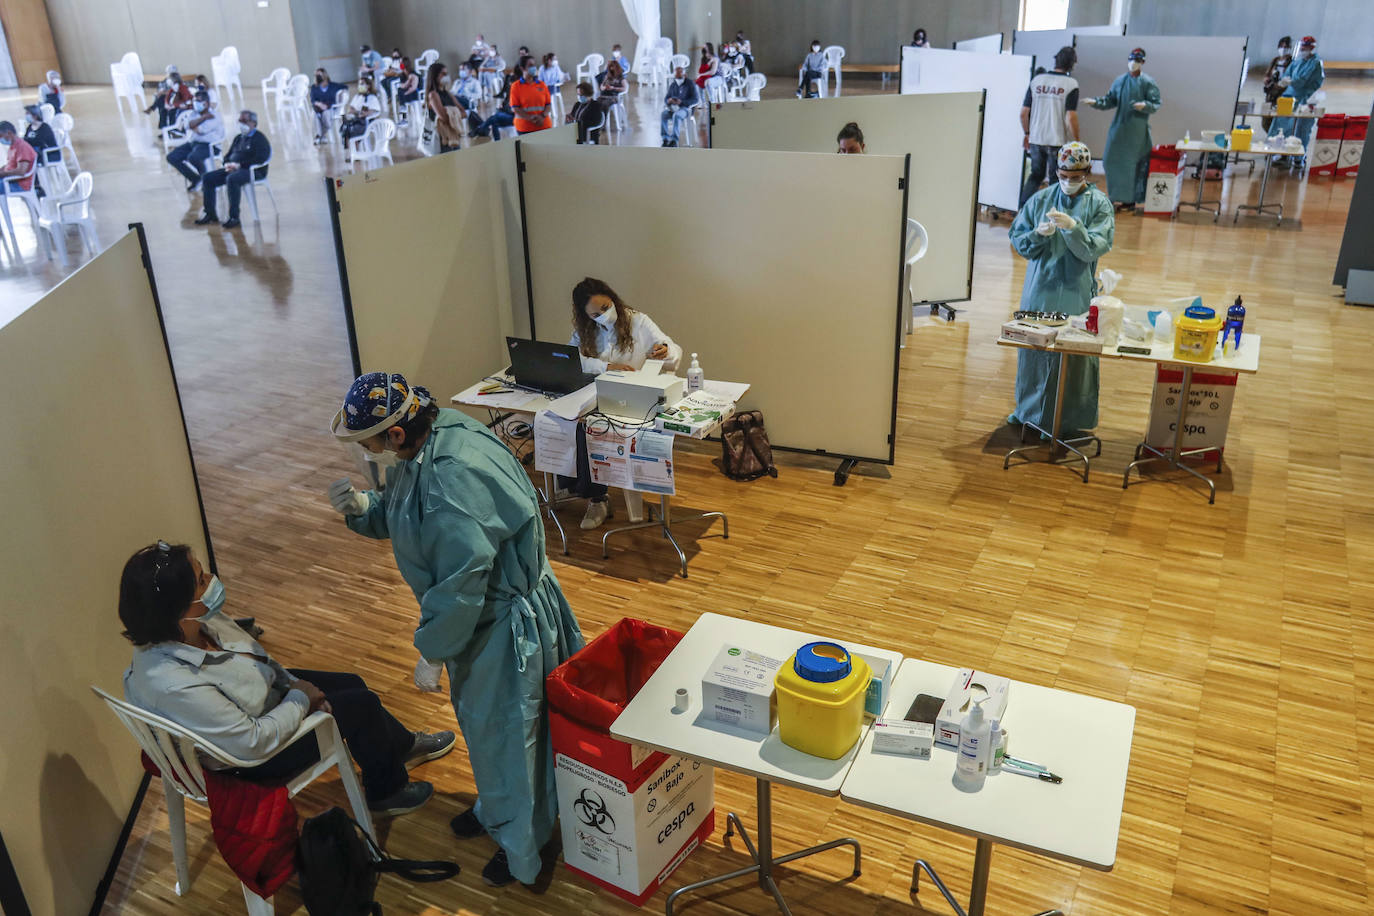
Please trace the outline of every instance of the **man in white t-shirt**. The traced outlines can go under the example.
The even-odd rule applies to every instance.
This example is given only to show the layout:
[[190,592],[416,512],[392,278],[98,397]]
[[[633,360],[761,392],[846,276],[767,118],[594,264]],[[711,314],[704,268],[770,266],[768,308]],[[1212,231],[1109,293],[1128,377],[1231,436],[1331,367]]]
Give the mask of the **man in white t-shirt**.
[[1059,148],[1070,141],[1079,139],[1077,108],[1079,93],[1078,82],[1069,75],[1076,62],[1076,51],[1065,45],[1055,56],[1055,66],[1053,70],[1036,74],[1028,87],[1020,117],[1025,137],[1023,143],[1030,156],[1030,172],[1020,193],[1018,206],[1022,206],[1037,191],[1044,180],[1055,181],[1055,163]]

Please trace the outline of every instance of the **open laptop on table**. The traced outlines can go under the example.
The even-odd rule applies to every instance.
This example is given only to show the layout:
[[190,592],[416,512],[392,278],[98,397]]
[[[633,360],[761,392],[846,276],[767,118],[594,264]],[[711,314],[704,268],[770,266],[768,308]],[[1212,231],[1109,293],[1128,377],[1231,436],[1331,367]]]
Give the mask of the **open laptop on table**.
[[507,337],[508,350],[511,362],[510,371],[519,387],[559,394],[570,394],[593,382],[597,375],[582,371],[579,350],[571,345],[511,337]]

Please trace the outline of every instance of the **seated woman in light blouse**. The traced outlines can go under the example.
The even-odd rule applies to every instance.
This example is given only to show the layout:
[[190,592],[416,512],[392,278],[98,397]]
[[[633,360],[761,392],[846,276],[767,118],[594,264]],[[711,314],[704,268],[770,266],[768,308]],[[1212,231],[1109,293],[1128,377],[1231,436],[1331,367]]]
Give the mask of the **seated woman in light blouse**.
[[[675,372],[681,360],[683,349],[660,329],[649,316],[628,306],[604,280],[588,277],[576,284],[572,293],[572,332],[570,343],[579,349],[583,372],[600,374],[609,370],[638,370],[650,359],[663,361],[662,372]],[[559,477],[560,485],[574,494],[590,500],[581,526],[585,531],[599,527],[610,515],[606,486],[592,482],[585,444],[585,431],[579,423],[576,449],[578,474],[576,478]]]
[[[158,542],[135,553],[126,563],[121,577],[118,610],[127,637],[135,646],[132,663],[123,678],[126,701],[186,727],[227,754],[244,759],[272,758],[257,767],[232,769],[231,774],[251,781],[274,782],[288,779],[320,759],[313,732],[293,743],[291,738],[308,715],[318,709],[332,714],[355,762],[359,765],[369,809],[378,814],[405,814],[420,808],[434,792],[431,783],[409,780],[407,769],[450,752],[455,742],[454,732],[412,733],[397,721],[358,675],[282,668],[256,641],[221,612],[225,592],[217,577],[206,572],[187,546]],[[207,768],[219,768],[215,761],[206,760]]]

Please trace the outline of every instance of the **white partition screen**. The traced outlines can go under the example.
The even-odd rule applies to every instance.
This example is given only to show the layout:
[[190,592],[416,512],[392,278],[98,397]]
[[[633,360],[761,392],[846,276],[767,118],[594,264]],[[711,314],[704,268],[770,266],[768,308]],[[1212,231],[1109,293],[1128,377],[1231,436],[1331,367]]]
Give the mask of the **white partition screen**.
[[209,559],[207,536],[179,399],[140,237],[132,231],[98,255],[0,330],[0,363],[11,380],[15,399],[5,421],[9,448],[0,466],[5,522],[0,531],[0,720],[5,750],[0,756],[0,828],[28,905],[26,912],[71,914],[89,911],[143,777],[137,743],[88,685],[122,698],[121,678],[132,654],[117,613],[121,568],[134,551],[160,539],[191,545],[204,563]]
[[752,384],[744,405],[763,410],[774,446],[891,463],[895,415],[896,364],[899,333],[897,304],[902,271],[905,157],[833,155],[730,150],[530,146],[521,150],[535,329],[540,340],[567,341],[571,330],[571,288],[587,275],[606,280],[628,304],[646,311],[687,353],[698,352],[707,377]]
[[1018,31],[1013,32],[1012,53],[1036,57],[1036,67],[1052,68],[1053,57],[1062,47],[1074,45],[1075,36],[1120,36],[1125,33],[1126,25],[1111,25],[1087,26],[1062,29]]
[[1002,32],[953,42],[953,50],[997,54],[1002,51],[1004,36]]
[[[986,91],[978,196],[979,203],[1007,210],[1018,209],[1024,154],[1019,116],[1031,76],[1032,58],[1023,55],[979,54],[904,46],[901,52],[900,93]],[[931,125],[937,138],[941,125]]]
[[[1182,139],[1187,130],[1197,137],[1203,129],[1227,130],[1232,124],[1246,57],[1247,37],[1147,36],[1128,35],[1119,37],[1083,36],[1076,38],[1078,62],[1073,75],[1079,82],[1081,97],[1093,97],[1106,93],[1115,79],[1126,71],[1127,56],[1134,47],[1142,47],[1148,56],[1143,70],[1159,84],[1163,107],[1149,119],[1153,144],[1172,143]],[[1080,103],[1079,109],[1080,137],[1100,159],[1114,112],[1096,111]]]
[[[838,129],[850,121],[860,124],[869,155],[911,155],[908,215],[922,223],[931,239],[926,256],[913,267],[912,288],[917,301],[942,302],[966,300],[970,297],[977,201],[978,168],[983,122],[983,92],[854,96],[820,99],[801,107],[791,100],[737,103],[720,107],[713,115],[712,148],[806,152],[835,152]],[[931,125],[938,125],[939,143],[931,143]]]
[[[444,400],[506,363],[505,335],[523,335],[528,328],[514,143],[493,143],[332,180],[337,237],[356,371],[398,371]],[[407,232],[394,232],[378,221],[378,213],[403,214]]]

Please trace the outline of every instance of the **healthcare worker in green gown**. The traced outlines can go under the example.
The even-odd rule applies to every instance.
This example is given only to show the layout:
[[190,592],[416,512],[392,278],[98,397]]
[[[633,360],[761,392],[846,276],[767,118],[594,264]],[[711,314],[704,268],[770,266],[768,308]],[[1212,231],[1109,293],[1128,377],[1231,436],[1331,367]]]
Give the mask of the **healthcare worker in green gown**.
[[411,386],[401,374],[372,372],[355,380],[331,426],[336,438],[360,444],[369,459],[387,467],[385,490],[358,492],[345,478],[330,486],[330,501],[353,531],[371,538],[391,540],[397,566],[421,606],[413,643],[420,653],[414,680],[421,690],[440,691],[440,672],[448,671],[451,699],[467,746],[478,793],[476,805],[453,820],[452,829],[463,839],[489,834],[500,847],[482,873],[486,884],[534,883],[541,869],[540,849],[552,836],[557,807],[544,687],[545,676],[584,645],[580,628],[546,560],[544,531],[534,490],[522,465],[484,425],[453,409],[439,409],[425,389]]
[[1085,104],[1100,110],[1117,109],[1108,133],[1103,159],[1109,197],[1119,208],[1132,209],[1144,200],[1152,142],[1148,124],[1149,117],[1161,107],[1161,96],[1157,83],[1142,71],[1146,56],[1143,49],[1137,47],[1128,55],[1128,71],[1117,78],[1106,95],[1085,100]]
[[[1011,245],[1028,261],[1020,306],[1021,310],[1061,312],[1073,315],[1085,314],[1096,291],[1096,262],[1113,247],[1115,214],[1109,198],[1088,181],[1092,157],[1086,144],[1073,140],[1060,148],[1057,159],[1058,181],[1036,192],[1019,211],[1010,230]],[[1030,423],[1064,438],[1097,426],[1099,377],[1098,357],[1068,356],[1060,430],[1052,429],[1060,356],[1047,351],[1019,350],[1015,392],[1016,406],[1008,423]]]
[[[1324,65],[1316,53],[1316,39],[1311,35],[1302,37],[1299,46],[1297,59],[1288,66],[1279,83],[1284,89],[1282,95],[1293,97],[1295,109],[1308,102],[1310,98],[1324,83]],[[1276,118],[1272,125],[1274,132],[1281,130],[1287,135],[1300,137],[1305,149],[1309,147],[1315,118]],[[1301,160],[1294,157],[1284,157],[1278,167],[1301,167]]]

